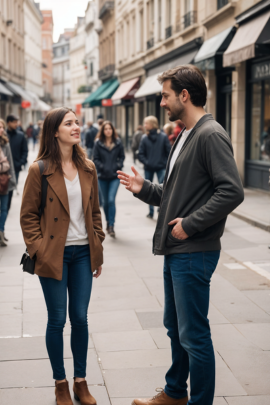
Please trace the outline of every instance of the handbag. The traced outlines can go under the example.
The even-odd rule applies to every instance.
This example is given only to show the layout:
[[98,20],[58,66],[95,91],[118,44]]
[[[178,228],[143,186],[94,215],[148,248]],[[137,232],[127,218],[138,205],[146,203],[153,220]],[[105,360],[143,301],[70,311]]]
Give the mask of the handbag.
[[[39,215],[40,219],[43,214],[46,204],[47,190],[48,184],[46,175],[43,175],[44,169],[44,164],[43,160],[40,160],[36,163],[38,163],[42,179],[41,180],[41,205],[39,209]],[[21,260],[20,265],[22,265],[23,272],[26,272],[32,275],[34,274],[35,268],[36,254],[31,260],[31,258],[26,248],[25,252],[22,256]]]
[[10,169],[10,165],[8,160],[3,151],[1,147],[0,148],[0,195],[5,195],[8,193],[8,189],[9,181],[11,177],[9,173],[8,173]]

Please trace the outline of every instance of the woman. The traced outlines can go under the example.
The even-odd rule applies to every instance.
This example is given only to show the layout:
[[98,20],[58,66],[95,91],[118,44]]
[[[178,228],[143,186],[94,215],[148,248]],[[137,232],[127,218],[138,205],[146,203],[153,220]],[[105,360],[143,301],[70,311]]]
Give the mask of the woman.
[[175,141],[174,138],[174,124],[172,123],[168,123],[164,125],[163,130],[166,134],[167,135],[171,145],[173,145],[174,141]]
[[82,405],[96,404],[95,400],[89,392],[85,380],[88,339],[87,311],[90,298],[93,276],[97,278],[101,275],[103,261],[102,244],[104,237],[98,200],[98,186],[96,170],[93,163],[86,158],[83,149],[79,146],[80,140],[80,130],[79,123],[74,112],[70,109],[61,107],[50,111],[46,117],[44,123],[37,160],[43,160],[48,184],[46,204],[43,216],[39,218],[39,209],[41,202],[41,178],[40,171],[37,161],[30,167],[24,190],[21,211],[21,225],[28,252],[31,258],[36,257],[35,272],[39,277],[48,310],[48,322],[46,334],[46,344],[53,372],[57,405],[72,405],[63,359],[63,330],[66,320],[67,290],[69,295],[69,316],[71,324],[71,347],[74,359],[74,383],[73,388],[75,398],[80,400]]
[[94,147],[94,159],[93,159],[97,169],[99,184],[102,196],[102,201],[107,223],[107,232],[111,237],[115,237],[114,227],[116,210],[115,201],[116,196],[120,181],[117,176],[117,170],[121,170],[125,157],[123,146],[117,135],[114,127],[111,122],[105,121],[102,125],[99,133],[97,136],[97,140]]
[[4,233],[5,229],[5,224],[8,212],[8,208],[9,192],[14,190],[16,187],[16,180],[13,162],[12,155],[11,151],[8,137],[5,131],[6,125],[4,120],[0,119],[0,156],[3,154],[5,159],[6,157],[10,167],[8,173],[11,176],[9,180],[7,192],[4,194],[0,194],[0,246],[7,246],[7,240]]

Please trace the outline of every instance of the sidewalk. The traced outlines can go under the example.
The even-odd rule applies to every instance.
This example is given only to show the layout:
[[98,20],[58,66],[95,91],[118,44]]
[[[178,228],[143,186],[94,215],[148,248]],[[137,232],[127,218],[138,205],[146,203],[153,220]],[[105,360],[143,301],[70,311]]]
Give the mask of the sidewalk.
[[[117,198],[116,240],[106,237],[104,246],[105,260],[102,277],[94,281],[89,310],[89,345],[87,379],[90,390],[97,400],[98,405],[129,405],[135,397],[152,397],[155,393],[155,388],[164,386],[164,375],[171,363],[170,343],[162,323],[164,296],[162,274],[163,258],[151,254],[152,238],[156,222],[145,217],[149,209],[120,186]],[[270,264],[270,234],[230,215],[222,241],[223,249],[218,267],[213,277],[211,289],[210,320],[216,356],[216,395],[214,405],[270,405]],[[10,241],[8,247],[0,250],[0,405],[16,404],[23,405],[55,405],[52,374],[45,346],[46,308],[37,276],[23,275],[18,263],[25,248],[19,226],[19,209],[24,180],[26,176],[25,172],[20,176],[19,197],[15,194],[7,225],[7,235]],[[70,338],[70,325],[68,319],[65,329],[65,363],[70,386],[72,383],[72,359],[69,342]],[[131,159],[128,155],[125,170],[130,171]]]

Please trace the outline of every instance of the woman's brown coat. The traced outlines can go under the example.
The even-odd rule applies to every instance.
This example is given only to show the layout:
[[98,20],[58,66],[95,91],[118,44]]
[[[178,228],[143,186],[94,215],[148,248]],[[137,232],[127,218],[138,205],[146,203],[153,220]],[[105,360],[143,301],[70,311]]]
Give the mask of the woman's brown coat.
[[[70,220],[68,197],[64,177],[59,171],[54,168],[46,171],[48,186],[45,211],[40,219],[39,214],[39,208],[41,204],[41,177],[38,164],[34,163],[30,167],[23,194],[20,219],[23,236],[31,259],[36,255],[35,273],[40,276],[53,278],[58,280],[62,279],[64,249]],[[93,273],[103,262],[103,250],[102,243],[105,237],[102,227],[101,215],[99,206],[98,195],[98,186],[96,169],[93,163],[88,161],[90,167],[89,172],[82,169],[78,169],[79,176],[82,194],[82,202],[85,218],[85,222],[89,240],[91,263],[91,268]]]

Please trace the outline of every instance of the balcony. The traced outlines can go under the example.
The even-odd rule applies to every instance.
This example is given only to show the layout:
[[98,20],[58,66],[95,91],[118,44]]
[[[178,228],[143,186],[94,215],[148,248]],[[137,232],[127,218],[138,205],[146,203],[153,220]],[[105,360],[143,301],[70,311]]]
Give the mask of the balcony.
[[150,38],[147,42],[147,50],[153,47],[154,47],[154,37]]
[[109,12],[114,9],[114,1],[112,1],[100,0],[99,17],[100,19],[104,18],[107,13],[111,13]]
[[197,22],[197,12],[195,11],[190,11],[183,16],[183,20],[182,25],[183,23],[183,29],[185,29],[191,26]]
[[229,0],[217,0],[217,10],[221,9],[222,8],[228,4],[229,2]]
[[109,64],[111,65],[104,66],[106,67],[100,70],[99,69],[98,75],[100,80],[106,80],[112,77],[114,73],[115,69],[115,65],[113,64]]
[[165,39],[167,39],[171,37],[172,35],[172,26],[170,26],[166,28],[165,31]]

